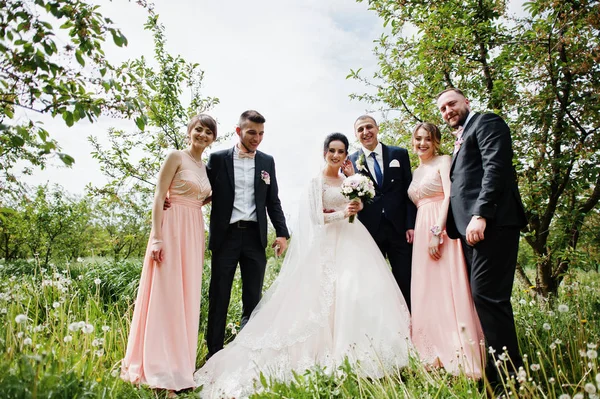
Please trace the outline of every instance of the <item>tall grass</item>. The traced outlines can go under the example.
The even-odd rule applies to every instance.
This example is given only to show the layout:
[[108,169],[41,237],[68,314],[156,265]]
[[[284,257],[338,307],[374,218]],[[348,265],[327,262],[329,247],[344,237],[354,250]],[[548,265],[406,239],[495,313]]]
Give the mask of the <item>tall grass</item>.
[[[34,260],[0,265],[0,398],[146,398],[163,397],[163,393],[125,383],[119,379],[120,362],[123,356],[142,262],[86,261],[56,265],[44,269]],[[521,349],[525,360],[525,366],[513,380],[505,381],[504,395],[525,398],[597,398],[600,390],[600,371],[597,357],[600,332],[600,274],[577,272],[567,277],[556,299],[551,302],[535,297],[529,289],[515,288],[513,300]],[[285,383],[263,380],[256,398],[484,398],[479,384],[463,376],[453,376],[441,370],[426,371],[415,358],[410,366],[378,380],[363,379],[348,363],[335,370],[316,369],[296,374],[294,379]],[[228,322],[227,340],[234,338],[241,313],[241,286],[237,275],[233,290]],[[208,301],[203,299],[197,365],[202,366],[206,353],[204,338]],[[270,260],[264,286],[269,286],[279,271],[280,262]],[[204,266],[203,298],[207,298],[210,269],[208,261]],[[504,367],[510,360],[496,352],[500,367]],[[180,397],[197,397],[197,392],[187,392]]]

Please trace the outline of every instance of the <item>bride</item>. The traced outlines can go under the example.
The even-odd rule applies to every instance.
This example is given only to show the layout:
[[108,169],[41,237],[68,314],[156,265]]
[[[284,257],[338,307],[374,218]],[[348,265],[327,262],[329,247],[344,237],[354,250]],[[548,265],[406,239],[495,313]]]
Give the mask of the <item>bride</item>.
[[350,202],[341,194],[340,186],[345,178],[340,169],[348,175],[355,173],[348,159],[348,138],[340,133],[333,133],[326,137],[323,150],[326,164],[322,172],[312,180],[300,206],[299,222],[284,261],[280,275],[266,293],[247,324],[233,342],[210,358],[204,366],[195,373],[196,384],[203,386],[200,394],[202,398],[247,397],[261,387],[259,379],[261,373],[268,379],[290,381],[293,371],[301,373],[318,365],[329,372],[335,371],[347,358],[361,376],[376,378],[407,365],[410,349],[410,317],[406,304],[388,265],[368,232],[357,218],[352,224],[346,219],[362,209],[362,203]]

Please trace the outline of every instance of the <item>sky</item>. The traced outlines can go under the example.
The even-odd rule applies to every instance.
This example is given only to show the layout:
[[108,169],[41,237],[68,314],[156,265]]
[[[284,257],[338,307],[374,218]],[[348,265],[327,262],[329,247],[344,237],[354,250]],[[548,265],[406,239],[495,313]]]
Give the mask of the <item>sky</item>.
[[[239,115],[247,109],[256,109],[266,117],[265,134],[260,150],[275,157],[281,199],[286,213],[292,210],[287,208],[299,194],[301,177],[306,159],[318,159],[314,153],[327,134],[336,131],[344,133],[354,142],[353,123],[356,117],[370,110],[371,105],[348,99],[350,93],[368,91],[362,83],[345,79],[351,69],[362,68],[370,74],[376,70],[376,58],[372,53],[373,41],[383,33],[382,22],[366,4],[345,0],[262,0],[246,1],[173,0],[157,4],[155,10],[164,26],[168,52],[179,54],[188,61],[197,62],[205,73],[203,95],[217,97],[221,102],[208,112],[217,119],[220,134],[233,131]],[[84,121],[68,129],[61,121],[45,120],[46,125],[65,152],[75,157],[75,166],[66,169],[56,160],[46,169],[24,179],[28,184],[57,183],[70,193],[81,194],[88,183],[99,186],[106,182],[98,164],[91,156],[87,136],[94,135],[102,138],[110,127],[134,129],[134,125],[126,121],[103,118],[92,124]],[[129,44],[125,49],[107,45],[107,58],[114,63],[143,56],[150,59],[154,56],[151,33],[142,29],[147,15],[139,5],[122,0],[109,1],[98,0],[101,14],[112,19],[127,37]],[[237,141],[235,135],[231,140],[211,149],[216,150],[232,146]],[[307,154],[309,147],[314,154]]]
[[[155,11],[164,25],[168,51],[198,64],[205,73],[203,96],[219,97],[220,103],[208,112],[218,120],[220,134],[233,131],[239,115],[247,109],[256,109],[266,117],[265,134],[260,150],[274,156],[284,212],[290,213],[305,181],[309,163],[319,162],[320,145],[327,134],[335,131],[345,133],[354,144],[353,124],[357,116],[369,112],[379,121],[383,115],[373,111],[376,106],[350,99],[348,94],[369,92],[368,88],[358,81],[345,79],[351,69],[363,68],[364,76],[371,76],[377,69],[377,59],[373,53],[374,41],[384,32],[383,21],[363,3],[347,0],[233,0],[225,1],[203,0],[156,1]],[[75,158],[75,165],[68,169],[55,160],[45,169],[23,179],[29,184],[58,183],[69,193],[82,194],[87,183],[100,187],[107,182],[97,162],[91,157],[87,137],[92,134],[102,140],[109,128],[136,129],[132,122],[103,117],[94,124],[83,121],[68,129],[61,120],[45,120],[46,126],[65,151]],[[112,19],[128,39],[129,45],[123,49],[108,45],[106,49],[107,58],[115,64],[142,56],[153,59],[153,43],[151,33],[142,29],[147,13],[134,2],[122,0],[96,0],[102,14]],[[235,135],[230,141],[211,147],[213,151],[232,146],[237,141]]]

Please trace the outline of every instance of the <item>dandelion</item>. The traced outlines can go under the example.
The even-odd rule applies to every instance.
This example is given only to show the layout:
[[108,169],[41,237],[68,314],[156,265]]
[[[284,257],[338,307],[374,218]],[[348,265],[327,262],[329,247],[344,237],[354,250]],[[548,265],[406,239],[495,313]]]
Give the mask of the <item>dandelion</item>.
[[43,330],[44,326],[42,325],[36,325],[38,326],[34,327],[33,331],[35,332],[39,332]]
[[558,307],[558,311],[562,313],[565,313],[569,311],[569,309],[568,305],[564,304],[560,304]]
[[533,371],[539,371],[540,369],[540,365],[535,363],[534,363],[530,365],[530,369]]
[[64,337],[63,340],[66,343],[68,343],[72,341],[73,339],[74,338],[70,335],[68,335]]
[[587,319],[583,319],[579,322],[581,322],[581,324],[586,324],[587,323]]
[[90,324],[85,324],[83,328],[81,329],[83,333],[88,334],[93,332],[94,330],[94,326]]
[[549,312],[548,310],[548,314],[550,317],[554,317],[555,316],[555,312],[551,310]]
[[584,399],[584,394],[582,393],[578,393],[574,395],[573,398],[574,399]]
[[496,350],[494,348],[490,346],[488,350],[488,353],[492,355],[496,353]]
[[600,385],[600,373],[598,373],[595,378],[595,379],[598,385],[599,383]]
[[589,394],[595,394],[597,391],[596,386],[592,383],[586,383],[584,387],[584,390]]
[[84,260],[80,257],[79,257],[75,260],[79,263],[82,263],[83,261]]
[[508,355],[505,353],[503,353],[498,356],[499,361],[500,360],[503,361],[507,361],[508,359]]
[[24,339],[23,344],[28,346],[31,345],[32,345],[32,339],[28,337]]
[[22,338],[24,336],[24,332],[20,331],[21,332],[18,332],[16,336],[17,336],[18,339]]
[[7,308],[2,308],[1,310],[0,308],[0,313],[3,314],[7,314]]
[[92,346],[96,347],[100,345],[99,341],[98,339],[94,339],[92,342]]
[[111,376],[116,378],[118,375],[119,374],[117,370],[114,370],[111,372]]
[[592,343],[588,343],[587,346],[588,349],[597,349],[597,345]]
[[75,332],[77,331],[81,328],[79,322],[72,322],[74,323],[70,323],[68,327],[69,331]]
[[598,354],[596,350],[591,349],[586,352],[586,356],[590,359],[596,359],[598,356]]
[[544,323],[543,325],[543,329],[549,331],[551,329],[551,325],[548,323]]
[[554,343],[557,345],[561,345],[562,344],[562,340],[558,339],[556,339]]
[[20,314],[15,317],[15,321],[18,325],[19,324],[23,323],[27,321],[27,316],[23,314]]
[[582,357],[587,357],[587,354],[585,350],[579,350],[579,355]]
[[550,377],[548,381],[550,384],[554,384],[556,381],[554,377]]
[[520,299],[519,302],[520,305],[526,305],[526,303],[527,303],[525,299]]
[[100,285],[101,284],[101,280],[100,278],[96,278],[94,281],[94,282],[96,285]]
[[79,275],[78,278],[78,280],[83,280],[84,276],[83,275]]
[[96,351],[95,354],[96,356],[100,357],[104,355],[104,350],[102,349],[100,349]]
[[54,309],[56,309],[60,307],[60,303],[58,302],[54,302],[53,305],[52,305]]
[[559,397],[559,399],[571,399],[571,396],[567,394],[561,394]]
[[102,325],[102,330],[103,332],[107,332],[110,331],[110,327],[106,325],[104,325],[103,327]]

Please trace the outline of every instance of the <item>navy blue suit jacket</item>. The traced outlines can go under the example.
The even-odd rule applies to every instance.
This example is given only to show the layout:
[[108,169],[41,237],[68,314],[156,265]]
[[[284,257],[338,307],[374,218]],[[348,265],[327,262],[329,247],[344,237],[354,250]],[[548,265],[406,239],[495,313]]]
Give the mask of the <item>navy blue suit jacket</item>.
[[416,207],[408,197],[407,191],[412,179],[410,163],[407,150],[399,147],[387,146],[382,143],[382,153],[383,163],[382,167],[384,176],[383,186],[378,187],[368,166],[364,159],[365,170],[359,171],[355,165],[359,157],[365,158],[362,149],[349,156],[357,172],[367,176],[372,180],[376,188],[376,195],[372,202],[365,204],[363,210],[357,214],[359,219],[373,236],[378,230],[383,218],[387,218],[393,225],[398,233],[404,236],[406,230],[414,229],[416,214]]

